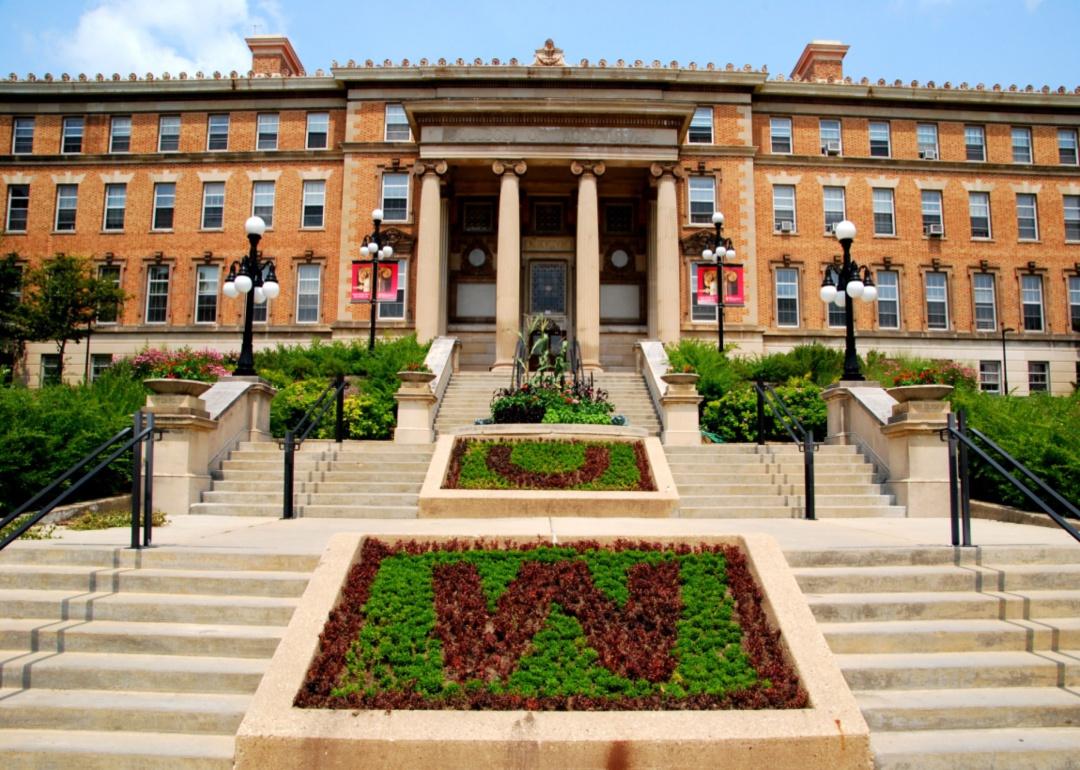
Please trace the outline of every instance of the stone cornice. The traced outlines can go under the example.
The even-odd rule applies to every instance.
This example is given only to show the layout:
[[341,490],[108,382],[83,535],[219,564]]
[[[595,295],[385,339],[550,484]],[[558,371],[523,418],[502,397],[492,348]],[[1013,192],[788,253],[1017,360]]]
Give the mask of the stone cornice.
[[[219,166],[231,163],[260,163],[265,164],[281,162],[340,163],[344,156],[341,151],[292,151],[169,153],[128,154],[32,155],[0,155],[0,166],[26,166],[53,165],[64,168],[77,166],[94,165],[122,166],[135,165],[141,166],[158,164],[171,166],[197,164]],[[366,150],[371,148],[366,145],[362,148]]]
[[[522,111],[517,103],[504,103],[504,109],[498,112],[478,110],[475,105],[447,101],[443,106],[447,111],[426,112],[419,108],[410,109],[418,127],[439,126],[569,126],[593,128],[655,128],[680,129],[691,108],[679,109],[677,114],[656,114],[650,115],[648,110],[643,110],[644,114],[627,114],[621,111],[615,114],[601,114],[595,110],[580,106],[572,112],[550,105],[543,111]],[[511,104],[513,109],[506,109]]]
[[845,156],[839,165],[836,158],[816,155],[775,155],[768,153],[758,153],[754,159],[755,166],[766,167],[782,166],[789,167],[814,167],[821,170],[850,172],[855,169],[873,171],[879,174],[892,174],[907,171],[938,175],[947,174],[957,174],[969,177],[973,175],[1003,174],[1027,177],[1040,176],[1056,176],[1077,177],[1077,167],[1060,165],[1030,165],[941,161],[930,161],[918,159],[877,158]]

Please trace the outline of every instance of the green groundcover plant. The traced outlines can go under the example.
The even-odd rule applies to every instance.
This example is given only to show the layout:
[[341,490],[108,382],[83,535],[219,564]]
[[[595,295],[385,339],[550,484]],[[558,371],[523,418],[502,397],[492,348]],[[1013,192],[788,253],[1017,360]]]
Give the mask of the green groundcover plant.
[[807,700],[761,607],[761,595],[738,548],[728,546],[666,547],[655,544],[621,542],[606,546],[590,541],[559,547],[545,545],[493,547],[482,543],[399,543],[392,547],[369,537],[320,639],[320,649],[295,700],[300,707],[349,708],[591,710],[641,709],[800,708]]

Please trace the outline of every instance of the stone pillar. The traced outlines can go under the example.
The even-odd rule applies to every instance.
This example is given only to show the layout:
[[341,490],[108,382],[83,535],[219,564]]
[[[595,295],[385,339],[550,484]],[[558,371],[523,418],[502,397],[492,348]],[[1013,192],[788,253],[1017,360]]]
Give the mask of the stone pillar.
[[419,342],[424,343],[439,335],[440,322],[446,314],[442,299],[441,282],[445,267],[442,262],[442,234],[440,188],[439,177],[447,171],[446,161],[418,161],[413,169],[413,173],[421,177],[421,187],[418,226],[417,266],[415,315],[416,333]]
[[664,414],[664,429],[661,439],[664,446],[695,446],[701,444],[698,409],[702,398],[696,390],[697,374],[689,373],[671,373],[660,376],[667,385],[666,391],[661,397],[661,404]]
[[520,299],[521,243],[519,201],[519,177],[528,170],[524,160],[512,161],[495,161],[492,166],[493,173],[501,176],[500,189],[496,273],[496,329],[494,370],[505,370],[513,367],[515,347],[518,340],[521,322],[520,311]]
[[914,386],[890,389],[889,393],[900,400],[893,408],[891,416],[881,430],[888,440],[889,477],[885,489],[895,496],[897,504],[906,506],[908,517],[940,517],[949,515],[948,442],[941,440],[939,432],[947,426],[950,403],[928,393],[925,398],[917,392],[920,387],[927,390],[936,386]]
[[583,368],[593,371],[600,371],[599,348],[600,300],[600,260],[597,179],[606,170],[603,162],[573,161],[570,171],[579,177],[576,243],[576,310],[575,315],[576,337],[581,349]]
[[680,295],[679,225],[676,189],[676,179],[685,176],[678,164],[653,163],[649,172],[657,179],[656,247],[656,306],[655,313],[658,339],[665,344],[677,342],[680,335],[680,320],[681,316]]
[[398,373],[402,379],[402,383],[395,395],[398,406],[398,416],[394,436],[394,443],[415,444],[430,444],[434,441],[433,422],[433,410],[437,403],[437,398],[431,389],[431,383],[435,378],[434,374],[415,372]]
[[202,493],[209,489],[212,481],[208,466],[212,451],[211,435],[218,428],[218,421],[211,418],[205,402],[201,397],[210,387],[209,383],[180,380],[163,383],[158,380],[146,382],[154,391],[148,396],[145,411],[154,414],[156,428],[162,431],[162,439],[155,444],[153,489],[155,509],[160,510],[171,516],[187,515],[192,504],[200,501]]

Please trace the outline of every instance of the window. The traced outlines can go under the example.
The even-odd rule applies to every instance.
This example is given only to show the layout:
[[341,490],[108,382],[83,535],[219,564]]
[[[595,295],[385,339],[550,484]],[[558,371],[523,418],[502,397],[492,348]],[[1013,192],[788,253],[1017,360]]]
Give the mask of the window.
[[775,274],[777,327],[799,327],[799,319],[798,278],[798,270],[793,268],[777,268]]
[[710,263],[704,262],[690,262],[690,282],[689,295],[691,299],[691,321],[711,321],[715,323],[717,318],[717,305],[700,303],[698,292],[698,271],[701,266],[710,266]]
[[774,232],[796,232],[795,186],[790,185],[773,185]]
[[[119,265],[102,264],[98,266],[97,275],[99,280],[111,282],[113,286],[119,288],[121,277],[121,269]],[[100,307],[98,311],[97,324],[113,324],[117,322],[120,308],[120,304],[111,304]]]
[[980,331],[993,331],[997,330],[995,283],[993,274],[987,273],[976,273],[972,275],[973,287],[973,295],[975,315],[975,330]]
[[924,235],[943,235],[942,191],[938,190],[922,190],[921,195],[921,204],[923,229]]
[[224,151],[228,149],[228,142],[230,122],[230,116],[227,114],[212,114],[208,116],[207,151]]
[[105,208],[103,229],[107,231],[119,231],[124,229],[124,225],[126,201],[126,184],[105,184]]
[[891,153],[890,126],[889,122],[869,122],[869,131],[870,153],[871,157],[889,157]]
[[[268,323],[271,300],[265,298],[263,302],[255,302],[253,305],[253,311],[252,318],[253,322],[263,324]],[[262,276],[264,280],[268,277],[270,265],[265,263],[262,272]]]
[[8,186],[8,193],[6,227],[9,232],[23,232],[27,231],[30,185],[22,184],[14,184]]
[[1012,149],[1013,163],[1032,164],[1032,137],[1030,128],[1024,127],[1014,127],[1011,129]]
[[51,385],[60,383],[60,356],[57,354],[42,354],[41,359],[41,385]]
[[1023,240],[1038,240],[1037,209],[1036,194],[1017,194],[1017,206],[1018,239]]
[[921,123],[917,125],[917,140],[919,157],[924,159],[935,160],[939,158],[938,134],[938,125],[930,123]]
[[268,228],[272,227],[273,222],[275,195],[275,181],[255,181],[253,185],[252,206],[252,215],[262,218]]
[[825,234],[831,235],[835,225],[845,219],[845,187],[823,187]]
[[832,328],[841,327],[846,327],[846,300],[845,305],[839,308],[834,302],[827,303],[827,325]]
[[216,319],[218,290],[218,283],[220,268],[215,265],[199,265],[197,269],[195,317],[195,323],[214,323]]
[[54,227],[56,231],[74,231],[76,227],[77,199],[78,186],[74,184],[61,184],[57,186],[56,211]]
[[278,145],[279,115],[276,113],[263,113],[257,115],[257,150],[276,150]]
[[990,202],[989,193],[983,192],[969,192],[969,209],[971,228],[971,237],[989,239],[991,235]]
[[1077,140],[1077,131],[1074,129],[1058,128],[1059,163],[1065,165],[1077,165],[1078,161]]
[[539,234],[556,234],[565,232],[565,223],[563,203],[559,201],[540,200],[533,203],[532,230]]
[[206,182],[203,186],[202,217],[202,229],[223,229],[223,214],[225,198],[225,182]]
[[162,115],[159,120],[159,135],[158,152],[175,152],[179,150],[180,136],[181,120],[179,115]]
[[872,188],[872,198],[874,225],[874,235],[879,236],[892,236],[896,235],[894,208],[894,191],[890,188]]
[[715,198],[715,177],[693,176],[689,178],[689,207],[691,224],[712,224],[712,215],[716,209]]
[[792,124],[790,118],[774,117],[770,119],[771,152],[775,154],[788,154],[792,153]]
[[969,125],[964,128],[966,160],[971,161],[985,161],[985,134],[983,126],[975,126]]
[[926,283],[926,298],[927,328],[933,330],[945,330],[949,328],[947,289],[947,274],[940,272],[930,272],[925,275]]
[[696,143],[711,144],[713,141],[713,109],[710,107],[700,107],[695,110],[689,127],[687,139],[689,143]]
[[[606,202],[603,207],[603,233],[611,235],[633,235],[635,222],[634,211],[634,205],[630,203],[622,203]],[[465,225],[468,226],[468,210],[466,207],[466,214]],[[489,214],[490,222],[494,219],[493,214]],[[489,213],[492,208],[488,203]],[[489,227],[488,231],[494,228]]]
[[379,301],[378,306],[378,319],[405,319],[405,293],[407,274],[407,263],[403,261],[381,262],[387,265],[397,264],[397,292],[394,301]]
[[1001,394],[1001,361],[993,361],[980,361],[979,366],[979,385],[981,391],[993,394]]
[[1070,318],[1070,329],[1074,332],[1080,332],[1080,276],[1068,276],[1068,295]]
[[1065,238],[1068,241],[1080,241],[1080,195],[1063,195],[1064,220]]
[[1042,362],[1032,361],[1028,363],[1028,376],[1029,392],[1049,392],[1049,367],[1048,362]]
[[84,117],[67,117],[63,119],[62,128],[62,142],[61,149],[62,153],[73,154],[82,152],[82,145],[84,129]]
[[321,266],[316,264],[300,264],[297,270],[297,294],[296,323],[317,323],[319,319],[319,314],[321,287]]
[[306,149],[326,149],[328,145],[329,113],[308,113],[307,118]]
[[113,358],[112,354],[91,354],[91,381],[95,380],[107,369],[113,364]]
[[303,182],[302,227],[307,228],[323,228],[324,222],[325,180],[308,180]]
[[[463,231],[471,233],[490,233],[495,231],[495,214],[494,205],[488,201],[470,201],[462,202],[461,207],[462,214],[461,219]],[[610,229],[612,224],[610,211],[613,206],[609,203],[605,208],[605,223],[608,228],[607,233],[615,232]],[[633,219],[627,219],[628,226]]]
[[890,270],[879,270],[876,276],[878,292],[877,308],[878,312],[878,326],[882,329],[899,329],[899,309],[898,272]]
[[1021,292],[1023,323],[1024,331],[1044,331],[1043,296],[1042,277],[1038,275],[1021,275]]
[[402,104],[387,104],[385,111],[385,141],[389,142],[400,141],[409,141],[411,137],[410,127]]
[[842,151],[841,121],[834,119],[821,119],[819,125],[819,133],[820,145],[822,153],[828,155],[840,155]]
[[409,177],[407,173],[385,173],[382,178],[382,207],[384,215],[384,221],[406,221],[408,217]]
[[132,121],[130,116],[115,116],[111,118],[110,127],[110,153],[126,153],[130,151],[130,145]]
[[35,119],[32,117],[16,117],[13,122],[13,143],[12,150],[13,154],[29,154],[33,152],[33,140],[35,124]]
[[175,205],[175,183],[155,183],[154,188],[154,206],[152,224],[152,230],[172,230]]
[[169,280],[169,265],[149,265],[147,269],[147,291],[146,314],[145,319],[147,324],[156,324],[165,323],[167,319]]

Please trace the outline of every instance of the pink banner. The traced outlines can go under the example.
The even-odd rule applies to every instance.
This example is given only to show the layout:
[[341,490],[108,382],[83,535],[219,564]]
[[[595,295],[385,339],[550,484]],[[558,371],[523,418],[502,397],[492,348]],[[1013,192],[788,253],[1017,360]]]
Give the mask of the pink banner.
[[699,305],[718,305],[718,296],[722,289],[724,301],[725,306],[741,306],[745,304],[744,269],[742,265],[726,264],[722,266],[723,274],[722,286],[717,280],[717,266],[703,264],[698,266],[697,273],[697,301]]
[[[392,301],[397,300],[398,276],[399,262],[385,262],[378,265],[377,299],[381,301],[385,300]],[[371,286],[372,262],[352,262],[352,285],[351,300],[356,301],[369,301],[371,297]]]

